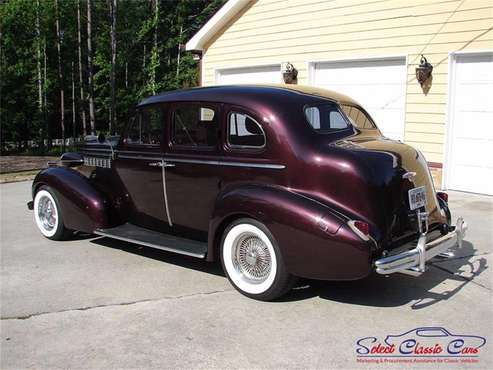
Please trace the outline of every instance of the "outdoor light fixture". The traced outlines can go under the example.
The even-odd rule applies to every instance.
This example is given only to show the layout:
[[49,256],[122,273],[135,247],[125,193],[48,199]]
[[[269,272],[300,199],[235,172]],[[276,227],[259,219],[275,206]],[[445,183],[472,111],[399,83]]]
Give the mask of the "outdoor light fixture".
[[289,62],[287,62],[287,63],[283,65],[282,70],[283,79],[286,84],[297,84],[297,78],[298,72],[296,68]]
[[202,58],[202,51],[200,50],[191,50],[193,60],[196,61],[200,61]]
[[418,82],[419,82],[422,87],[425,82],[426,82],[431,75],[433,68],[433,67],[422,54],[421,57],[420,64],[416,69],[416,78]]

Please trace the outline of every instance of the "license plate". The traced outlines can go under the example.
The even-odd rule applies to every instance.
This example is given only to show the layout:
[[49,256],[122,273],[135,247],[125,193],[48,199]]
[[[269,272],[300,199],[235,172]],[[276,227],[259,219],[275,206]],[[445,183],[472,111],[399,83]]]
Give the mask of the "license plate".
[[410,210],[414,210],[426,205],[426,190],[424,186],[414,188],[408,191]]

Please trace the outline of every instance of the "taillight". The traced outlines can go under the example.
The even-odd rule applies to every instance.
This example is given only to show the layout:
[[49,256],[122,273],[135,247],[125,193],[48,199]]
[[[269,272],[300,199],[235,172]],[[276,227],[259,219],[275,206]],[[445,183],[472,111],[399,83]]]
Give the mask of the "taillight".
[[448,201],[448,194],[444,192],[437,192],[437,197],[441,199],[442,200],[447,203]]
[[362,239],[366,241],[369,240],[369,224],[363,221],[359,220],[352,220],[348,222],[349,227]]

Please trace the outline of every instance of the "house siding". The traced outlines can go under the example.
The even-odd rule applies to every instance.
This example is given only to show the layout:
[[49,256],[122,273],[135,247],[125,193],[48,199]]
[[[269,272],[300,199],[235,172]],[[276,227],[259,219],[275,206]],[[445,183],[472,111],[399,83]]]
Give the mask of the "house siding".
[[[448,95],[448,54],[455,51],[493,50],[493,2],[489,0],[415,0],[411,2],[400,0],[337,0],[333,1],[307,0],[259,0],[250,4],[206,45],[202,65],[202,85],[214,85],[217,69],[273,64],[290,61],[298,70],[298,84],[309,84],[309,62],[396,56],[407,56],[407,69],[405,141],[421,150],[430,162],[443,163],[444,157],[445,129]],[[424,54],[434,67],[432,85],[426,96],[415,78],[415,69],[419,64],[420,54]]]

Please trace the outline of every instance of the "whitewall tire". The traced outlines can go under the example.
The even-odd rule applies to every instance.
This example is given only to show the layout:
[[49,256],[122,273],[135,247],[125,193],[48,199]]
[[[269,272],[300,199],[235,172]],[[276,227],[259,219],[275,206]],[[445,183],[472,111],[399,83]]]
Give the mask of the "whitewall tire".
[[55,194],[52,189],[46,186],[42,186],[37,192],[34,199],[34,209],[33,207],[35,222],[40,232],[46,237],[53,240],[63,240],[67,236],[68,232],[64,225],[60,206]]
[[261,300],[270,300],[278,298],[291,288],[295,278],[286,271],[279,248],[273,236],[265,225],[255,220],[246,218],[235,221],[225,230],[221,244],[221,259],[224,271],[232,284],[244,295]]

